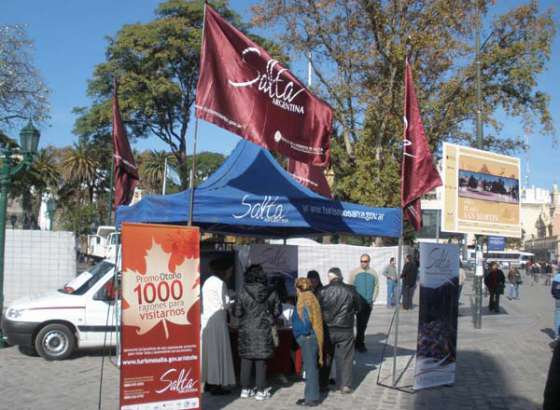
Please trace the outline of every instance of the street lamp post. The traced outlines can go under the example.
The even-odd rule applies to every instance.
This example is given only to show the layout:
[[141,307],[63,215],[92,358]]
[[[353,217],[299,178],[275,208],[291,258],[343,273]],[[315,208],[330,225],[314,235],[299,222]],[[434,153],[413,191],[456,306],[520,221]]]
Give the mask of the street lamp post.
[[[40,134],[30,121],[20,132],[20,146],[18,151],[22,152],[21,159],[17,164],[13,160],[14,154],[13,147],[8,145],[0,149],[0,155],[2,155],[2,165],[0,169],[0,314],[3,314],[4,296],[3,284],[4,280],[4,256],[5,246],[6,214],[9,188],[11,187],[12,178],[22,171],[29,168],[33,161],[33,157],[37,150]],[[4,345],[4,339],[0,329],[0,347]]]

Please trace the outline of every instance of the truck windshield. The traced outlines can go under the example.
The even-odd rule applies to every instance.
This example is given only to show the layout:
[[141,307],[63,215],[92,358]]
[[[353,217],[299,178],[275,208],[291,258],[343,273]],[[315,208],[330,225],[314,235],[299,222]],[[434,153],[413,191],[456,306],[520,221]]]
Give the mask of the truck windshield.
[[87,271],[83,272],[78,276],[69,282],[62,289],[58,290],[63,293],[77,295],[83,295],[108,272],[114,267],[113,263],[106,261],[102,261]]

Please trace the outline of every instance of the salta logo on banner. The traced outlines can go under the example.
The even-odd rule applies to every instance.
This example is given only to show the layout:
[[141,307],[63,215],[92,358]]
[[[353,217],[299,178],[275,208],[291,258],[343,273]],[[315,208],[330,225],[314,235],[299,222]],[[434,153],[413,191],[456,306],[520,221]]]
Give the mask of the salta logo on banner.
[[[297,96],[305,90],[305,89],[292,81],[284,74],[288,69],[282,67],[277,60],[270,58],[266,61],[266,67],[259,67],[259,62],[264,60],[260,59],[255,60],[255,64],[249,65],[254,73],[254,77],[249,79],[238,81],[227,80],[232,87],[238,88],[255,86],[261,93],[269,97],[270,101],[275,105],[286,111],[292,112],[301,115],[305,114],[305,109],[303,105],[298,105],[295,100]],[[245,63],[252,53],[261,57],[261,53],[259,49],[255,47],[247,47],[241,53],[241,58]],[[275,135],[278,143],[282,135]]]
[[248,218],[269,223],[280,223],[284,224],[289,222],[284,212],[284,208],[282,204],[278,203],[280,197],[276,196],[269,196],[265,195],[262,200],[254,203],[250,202],[250,194],[245,194],[241,201],[241,205],[245,207],[244,211],[238,214],[231,214],[236,219],[241,219]]
[[123,224],[122,235],[123,252],[122,275],[122,299],[121,387],[121,410],[192,409],[200,409],[200,351],[199,336],[200,332],[199,233],[197,228],[133,224]]

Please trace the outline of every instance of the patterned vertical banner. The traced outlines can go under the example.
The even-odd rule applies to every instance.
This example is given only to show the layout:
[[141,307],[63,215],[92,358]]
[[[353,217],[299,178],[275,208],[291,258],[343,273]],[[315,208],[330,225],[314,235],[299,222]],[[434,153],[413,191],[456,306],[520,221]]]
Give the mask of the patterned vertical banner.
[[457,245],[426,243],[420,243],[420,297],[419,320],[414,389],[422,389],[442,385],[450,385],[454,383],[455,379],[457,336],[458,301],[459,279],[459,249]]
[[124,223],[122,227],[122,329],[120,388],[120,410],[157,410],[200,409],[200,317],[199,234],[198,228],[163,225],[129,224]]

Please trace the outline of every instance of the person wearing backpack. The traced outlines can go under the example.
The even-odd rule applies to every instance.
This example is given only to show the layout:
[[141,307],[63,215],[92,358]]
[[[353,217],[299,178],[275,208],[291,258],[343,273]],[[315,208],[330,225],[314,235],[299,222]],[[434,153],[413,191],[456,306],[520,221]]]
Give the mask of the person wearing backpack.
[[307,278],[298,278],[295,284],[297,295],[296,307],[292,316],[292,330],[295,338],[302,351],[303,363],[306,377],[305,382],[304,398],[297,400],[296,404],[302,406],[314,407],[319,405],[320,394],[319,387],[319,378],[318,365],[322,367],[323,363],[323,323],[321,311],[319,303],[312,290],[312,286],[311,281]]
[[555,325],[554,330],[556,337],[556,341],[560,340],[560,270],[558,270],[553,279],[551,286],[551,293],[555,301]]

